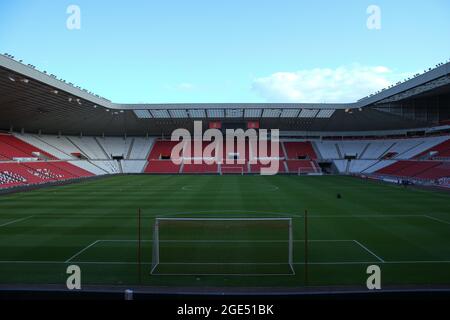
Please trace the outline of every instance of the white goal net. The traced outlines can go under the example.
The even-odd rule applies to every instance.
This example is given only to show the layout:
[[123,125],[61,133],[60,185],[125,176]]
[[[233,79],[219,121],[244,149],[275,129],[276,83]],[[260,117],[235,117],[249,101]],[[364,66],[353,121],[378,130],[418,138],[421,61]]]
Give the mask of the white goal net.
[[153,230],[153,245],[151,275],[158,275],[273,275],[291,275],[295,274],[293,263],[293,227],[291,218],[156,218]]
[[244,167],[242,166],[223,166],[222,164],[221,169],[221,175],[231,174],[238,175],[244,175]]

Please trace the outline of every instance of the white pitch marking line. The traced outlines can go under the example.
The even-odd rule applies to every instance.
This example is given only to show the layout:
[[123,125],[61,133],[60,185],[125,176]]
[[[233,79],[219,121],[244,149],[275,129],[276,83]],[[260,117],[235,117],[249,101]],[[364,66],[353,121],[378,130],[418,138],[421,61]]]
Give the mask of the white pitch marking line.
[[[290,240],[199,240],[175,239],[173,240],[159,240],[160,243],[217,243],[288,243]],[[342,240],[338,239],[334,240],[326,240],[318,239],[316,240],[312,239],[307,242],[354,242],[354,240]],[[98,240],[98,242],[138,242],[138,240]],[[141,240],[141,242],[153,242],[153,240]],[[293,242],[305,242],[305,240],[293,240]]]
[[[200,187],[199,187],[188,185],[181,187],[181,190],[186,191],[191,191],[196,192],[201,191]],[[271,185],[270,188],[260,189],[253,192],[263,192],[268,191],[266,192],[275,191],[279,191],[280,189],[279,187],[275,185]],[[236,192],[232,190],[230,190],[222,191],[219,192]]]
[[450,222],[436,218],[432,216],[427,215],[423,215],[426,217],[432,220],[442,223],[449,225],[450,225]]
[[0,227],[8,226],[9,225],[19,222],[27,220],[35,216],[30,216],[28,217],[27,217],[19,219],[14,220],[0,225]]
[[369,253],[378,259],[379,261],[384,263],[386,261],[384,260],[377,255],[372,251],[365,246],[363,244],[356,240],[353,240],[353,241]]
[[80,255],[82,253],[88,249],[92,247],[101,241],[102,240],[97,240],[93,242],[92,243],[81,250],[79,251],[71,257],[64,262],[67,263],[68,263],[76,257]]
[[215,274],[217,273],[211,274],[206,274],[208,273],[200,274],[194,273],[190,274],[186,273],[187,274],[163,274],[153,273],[152,276],[171,276],[169,277],[178,276],[221,276],[232,277],[236,276],[249,277],[259,277],[278,276],[276,277],[283,276],[294,276],[296,275],[291,273],[279,274],[276,273],[272,274],[268,273],[264,274],[236,274],[232,273],[226,274],[225,273],[221,274]]
[[[422,260],[410,261],[404,260],[406,261],[385,261],[381,263],[386,264],[450,264],[450,260],[442,260],[432,261]],[[377,262],[371,261],[343,261],[341,262],[308,262],[309,265],[359,265],[372,264]],[[83,264],[112,265],[136,265],[139,263],[135,262],[105,261],[106,262],[96,261],[72,261],[71,263]],[[0,261],[0,264],[65,264],[70,263],[65,261],[31,261]],[[304,262],[296,262],[292,265],[304,265]],[[153,265],[149,262],[147,263],[140,263],[143,265]],[[183,265],[183,263],[173,263],[178,264]],[[169,263],[160,263],[164,265]],[[264,264],[263,262],[258,264]],[[282,263],[285,264],[290,264],[288,263]]]

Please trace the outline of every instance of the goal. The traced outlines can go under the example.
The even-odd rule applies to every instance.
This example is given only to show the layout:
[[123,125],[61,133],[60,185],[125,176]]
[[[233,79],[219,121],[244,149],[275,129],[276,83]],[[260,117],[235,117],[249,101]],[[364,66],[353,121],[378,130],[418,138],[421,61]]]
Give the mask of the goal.
[[316,168],[308,167],[299,167],[297,171],[299,171],[296,173],[300,176],[301,175],[316,175],[320,173]]
[[293,227],[291,218],[156,218],[153,230],[153,244],[151,275],[294,275],[293,256]]
[[299,171],[296,173],[300,176],[301,175],[306,175],[312,172],[314,172],[311,167],[300,167],[296,170]]
[[222,164],[221,169],[221,175],[229,174],[240,175],[244,175],[244,167],[242,166],[223,166]]

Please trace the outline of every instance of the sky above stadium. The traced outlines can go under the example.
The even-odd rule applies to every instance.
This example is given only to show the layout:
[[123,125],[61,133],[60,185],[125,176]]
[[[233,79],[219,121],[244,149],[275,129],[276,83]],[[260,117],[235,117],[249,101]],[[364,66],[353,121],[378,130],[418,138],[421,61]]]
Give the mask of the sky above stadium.
[[30,64],[118,103],[199,103],[324,102],[352,102],[391,84],[450,59],[450,0],[395,0],[302,1],[298,0],[190,0],[139,1],[73,0],[1,0],[0,5],[0,52],[10,54]]

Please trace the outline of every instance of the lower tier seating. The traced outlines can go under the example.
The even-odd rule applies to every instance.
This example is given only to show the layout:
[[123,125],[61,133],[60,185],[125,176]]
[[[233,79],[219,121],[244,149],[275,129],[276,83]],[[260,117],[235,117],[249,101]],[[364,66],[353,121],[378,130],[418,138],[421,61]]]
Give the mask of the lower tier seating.
[[37,184],[86,177],[93,176],[95,175],[76,166],[66,162],[60,161],[53,162],[0,162],[0,188],[4,188],[28,184]]
[[450,162],[432,161],[399,161],[397,162],[377,171],[376,174],[379,175],[392,176],[402,178],[413,178],[425,180],[435,180],[450,177]]
[[204,164],[184,164],[183,167],[183,173],[218,173],[218,165],[216,164],[210,164],[212,165]]
[[301,173],[299,174],[305,173],[303,174],[311,173],[315,173],[320,172],[320,170],[317,165],[314,161],[306,160],[290,160],[286,161],[289,173]]
[[171,174],[180,172],[180,165],[178,165],[174,164],[171,160],[150,160],[144,172],[147,173],[166,173]]

